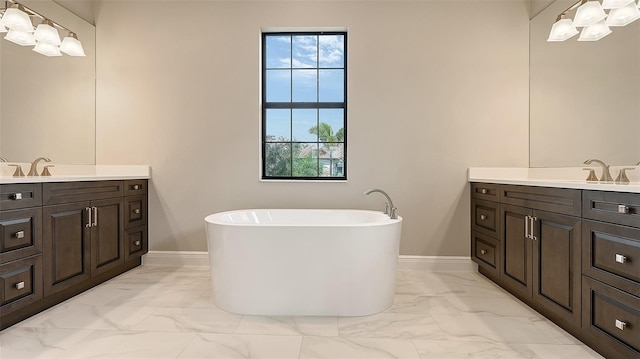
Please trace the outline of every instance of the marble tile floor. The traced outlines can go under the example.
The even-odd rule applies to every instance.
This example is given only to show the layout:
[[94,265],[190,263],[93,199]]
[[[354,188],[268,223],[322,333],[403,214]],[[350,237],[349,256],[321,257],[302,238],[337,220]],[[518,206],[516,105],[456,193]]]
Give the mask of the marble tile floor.
[[332,359],[375,358],[602,358],[598,354],[477,273],[459,272],[398,271],[395,304],[382,313],[361,317],[272,317],[235,315],[217,308],[212,299],[209,270],[205,267],[181,267],[141,266],[1,332],[0,337],[0,359],[25,358],[181,358],[327,358]]

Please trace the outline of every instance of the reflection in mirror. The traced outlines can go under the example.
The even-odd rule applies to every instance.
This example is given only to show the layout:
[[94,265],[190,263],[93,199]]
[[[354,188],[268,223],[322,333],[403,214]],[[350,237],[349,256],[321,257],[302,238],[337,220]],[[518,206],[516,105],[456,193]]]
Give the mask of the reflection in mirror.
[[583,161],[590,158],[599,158],[612,165],[633,165],[640,159],[640,20],[623,27],[614,27],[610,35],[596,42],[577,42],[577,36],[563,42],[547,42],[551,27],[559,14],[573,4],[576,0],[557,0],[530,21],[530,167],[550,167],[581,166]]
[[[86,57],[73,57],[69,56],[47,57],[33,51],[33,46],[21,46],[0,38],[0,66],[1,70],[0,105],[0,156],[7,158],[11,162],[30,162],[41,156],[49,157],[54,163],[71,164],[95,164],[95,30],[93,26],[52,1],[18,1],[57,23],[75,32],[82,43]],[[61,37],[68,35],[60,33]]]

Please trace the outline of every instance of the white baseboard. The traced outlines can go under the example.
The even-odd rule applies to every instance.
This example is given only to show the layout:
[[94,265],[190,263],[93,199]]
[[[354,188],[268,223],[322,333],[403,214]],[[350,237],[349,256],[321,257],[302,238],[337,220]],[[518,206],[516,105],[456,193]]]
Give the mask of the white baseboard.
[[196,251],[150,251],[143,256],[143,265],[174,266],[209,266],[208,252]]
[[[420,270],[443,271],[477,271],[477,265],[471,261],[470,257],[454,256],[423,256],[399,255],[397,270]],[[172,266],[209,266],[208,253],[199,251],[151,251],[143,256],[143,265]]]
[[477,271],[477,265],[471,261],[470,257],[456,256],[424,256],[400,255],[398,260],[397,269],[400,270],[419,270],[442,271],[466,271]]

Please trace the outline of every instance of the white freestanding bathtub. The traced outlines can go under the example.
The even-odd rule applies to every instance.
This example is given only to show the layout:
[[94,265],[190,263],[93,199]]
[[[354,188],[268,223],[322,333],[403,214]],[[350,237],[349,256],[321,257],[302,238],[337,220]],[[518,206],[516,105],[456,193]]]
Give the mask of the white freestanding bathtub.
[[360,210],[271,209],[258,209],[223,212],[210,215],[205,218],[214,300],[219,307],[233,313],[254,315],[321,316],[359,316],[373,314],[384,310],[393,304],[395,289],[396,267],[398,257],[402,218],[392,219],[380,212]]

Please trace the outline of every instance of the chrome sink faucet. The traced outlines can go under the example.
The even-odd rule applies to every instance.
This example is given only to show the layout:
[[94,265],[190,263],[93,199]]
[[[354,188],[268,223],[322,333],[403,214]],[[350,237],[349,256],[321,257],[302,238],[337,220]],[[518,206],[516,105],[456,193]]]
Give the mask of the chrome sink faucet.
[[48,158],[44,157],[39,157],[32,162],[30,169],[27,175],[28,176],[39,176],[37,170],[37,166],[40,161],[43,160],[46,162],[50,162],[52,161]]
[[4,157],[0,157],[0,162],[8,162],[6,158]]
[[388,216],[392,219],[397,219],[397,212],[396,214],[397,209],[396,206],[395,208],[391,199],[387,193],[380,189],[377,189],[373,188],[375,189],[370,189],[364,192],[365,195],[368,195],[372,193],[376,192],[380,193],[386,197],[387,201],[385,205],[385,209],[384,213],[390,215]]
[[596,159],[590,159],[585,161],[584,160],[584,164],[590,165],[593,162],[598,163],[602,168],[602,174],[599,180],[601,182],[613,182],[613,179],[610,173],[609,166],[604,163],[603,161]]

